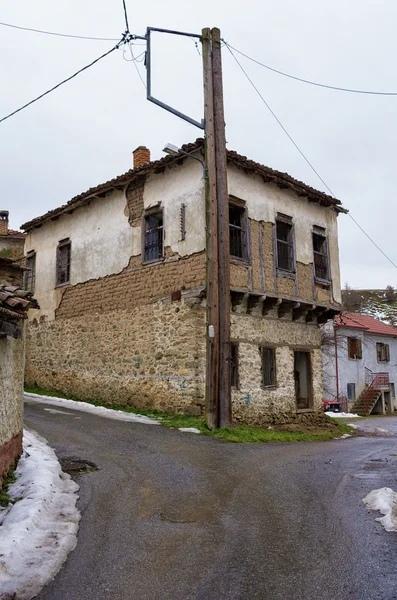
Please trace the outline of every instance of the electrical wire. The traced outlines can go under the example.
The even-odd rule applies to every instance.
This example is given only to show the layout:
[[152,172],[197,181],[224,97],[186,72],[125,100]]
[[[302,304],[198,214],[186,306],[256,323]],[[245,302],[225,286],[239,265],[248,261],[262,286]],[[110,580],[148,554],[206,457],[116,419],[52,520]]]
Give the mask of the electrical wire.
[[119,48],[122,43],[125,43],[124,40],[120,40],[115,46],[105,53],[72,75],[37,97],[16,110],[15,110],[6,116],[0,119],[0,123],[1,123],[21,111],[50,93],[64,84],[71,80],[84,71],[88,69],[95,64],[110,54],[115,50]]
[[129,33],[129,27],[127,11],[126,4],[125,0],[123,0],[123,4],[124,12],[126,27],[126,33]]
[[[282,129],[309,166],[333,197],[336,199],[336,196],[317,171],[293,139],[276,115],[253,82],[236,57],[233,53],[228,43],[224,43],[232,56],[244,74],[264,103]],[[397,265],[393,261],[379,246],[362,227],[350,213],[349,211],[348,214],[352,220],[370,241],[393,266],[397,269]]]
[[16,29],[33,32],[54,36],[59,36],[61,37],[72,38],[89,40],[104,41],[118,41],[119,38],[114,38],[96,37],[67,34],[36,29],[19,26],[3,22],[0,22],[0,26],[3,26]]
[[269,70],[285,77],[311,85],[328,89],[345,92],[359,94],[371,95],[388,96],[397,96],[397,92],[381,92],[375,91],[354,89],[335,86],[320,83],[309,80],[292,75],[269,66],[251,57],[227,43],[225,40],[222,40],[228,48],[233,50],[246,58],[251,61]]
[[[147,87],[143,79],[138,67],[136,63],[138,62],[136,57],[134,56],[132,48],[132,43],[130,42],[127,44],[131,54],[131,59],[129,59],[125,58],[125,51],[123,54],[123,58],[128,62],[133,62],[134,66],[143,85],[146,90],[148,88]],[[145,54],[145,51],[144,53],[141,54]]]

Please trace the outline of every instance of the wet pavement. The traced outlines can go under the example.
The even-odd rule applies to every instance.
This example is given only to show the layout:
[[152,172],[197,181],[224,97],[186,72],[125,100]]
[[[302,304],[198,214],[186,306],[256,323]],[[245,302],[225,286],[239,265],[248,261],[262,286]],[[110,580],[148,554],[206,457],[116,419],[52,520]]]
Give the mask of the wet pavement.
[[99,469],[77,476],[80,487],[79,507],[82,515],[78,544],[55,579],[40,593],[37,600],[348,600],[393,600],[397,598],[397,534],[385,532],[375,520],[377,514],[366,509],[361,501],[371,490],[386,486],[397,491],[397,437],[357,437],[321,443],[232,444],[163,427],[113,421],[92,415],[65,409],[62,413],[48,413],[43,405],[25,405],[25,424],[45,437],[61,459],[71,457],[94,463]]

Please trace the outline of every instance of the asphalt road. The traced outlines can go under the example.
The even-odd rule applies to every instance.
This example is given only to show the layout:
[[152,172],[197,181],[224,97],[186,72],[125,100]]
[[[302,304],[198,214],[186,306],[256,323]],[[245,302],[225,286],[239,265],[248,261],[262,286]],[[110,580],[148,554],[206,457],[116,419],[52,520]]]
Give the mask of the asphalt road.
[[100,470],[79,476],[81,521],[78,544],[57,576],[38,596],[38,600],[252,600],[388,600],[397,599],[397,534],[385,532],[375,520],[378,515],[365,509],[361,499],[372,489],[387,486],[397,490],[397,437],[365,437],[320,443],[268,444],[246,445],[230,444],[162,427],[114,421],[62,408],[60,413],[48,412],[45,405],[26,405],[25,424],[45,437],[61,458],[73,456],[95,462]]

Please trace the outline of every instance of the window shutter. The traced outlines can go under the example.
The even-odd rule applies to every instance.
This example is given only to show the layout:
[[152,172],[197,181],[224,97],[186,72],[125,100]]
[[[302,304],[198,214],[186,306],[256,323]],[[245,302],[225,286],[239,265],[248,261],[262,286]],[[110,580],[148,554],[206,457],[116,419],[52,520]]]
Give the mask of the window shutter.
[[385,359],[388,363],[390,360],[390,353],[389,344],[386,344],[385,347]]
[[357,357],[358,359],[362,359],[362,341],[361,339],[357,339]]

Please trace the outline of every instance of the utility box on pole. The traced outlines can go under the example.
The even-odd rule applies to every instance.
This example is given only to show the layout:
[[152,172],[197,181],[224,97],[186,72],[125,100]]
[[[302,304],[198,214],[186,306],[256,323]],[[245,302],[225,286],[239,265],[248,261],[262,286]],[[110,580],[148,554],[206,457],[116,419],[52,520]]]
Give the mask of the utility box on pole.
[[222,74],[220,29],[215,28],[202,30],[204,81],[204,106],[206,147],[205,154],[208,177],[206,184],[207,264],[207,344],[206,389],[207,422],[210,429],[217,427],[227,427],[231,421],[230,309],[230,252],[229,229],[229,203],[227,179],[227,164],[225,130]]

